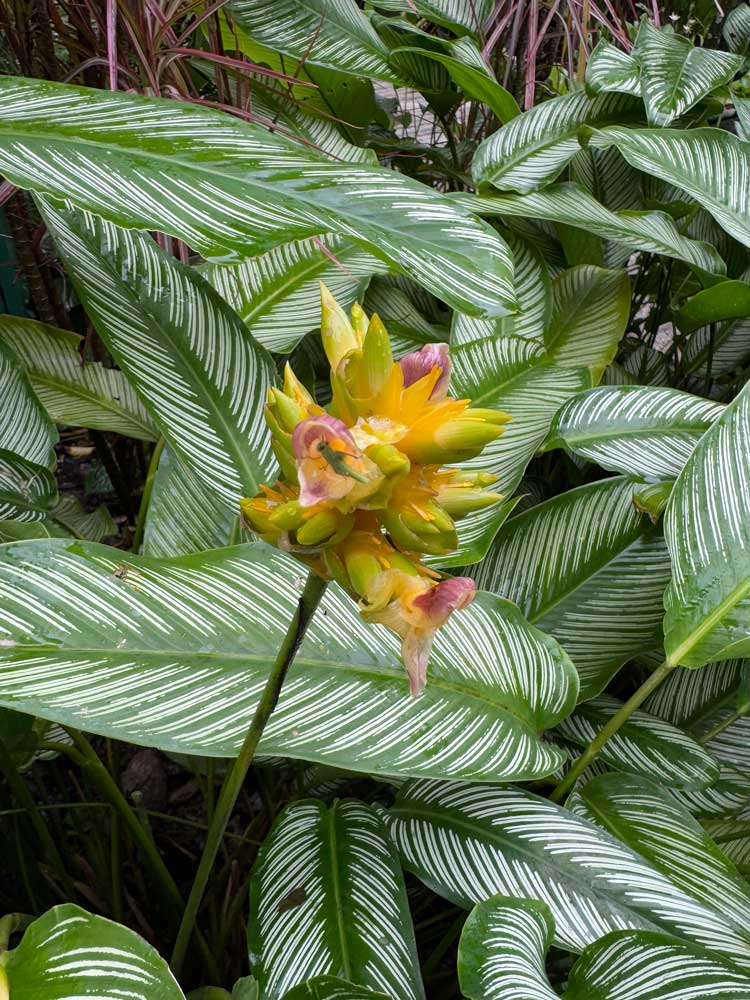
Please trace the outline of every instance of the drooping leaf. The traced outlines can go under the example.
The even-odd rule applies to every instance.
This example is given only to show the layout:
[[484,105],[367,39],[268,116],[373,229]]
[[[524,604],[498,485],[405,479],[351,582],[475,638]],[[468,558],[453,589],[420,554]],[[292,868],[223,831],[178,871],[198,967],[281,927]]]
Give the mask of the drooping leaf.
[[665,517],[665,534],[671,555],[673,579],[665,594],[665,649],[670,663],[698,667],[712,661],[750,655],[750,520],[747,516],[747,493],[750,480],[750,387],[745,387],[700,440],[676,482]]
[[176,455],[235,513],[239,497],[255,495],[261,482],[270,477],[275,465],[263,416],[263,404],[274,373],[271,357],[256,344],[241,321],[219,296],[195,271],[166,254],[147,235],[121,229],[86,213],[56,209],[46,202],[42,210],[67,270],[92,321]]
[[147,411],[123,373],[96,362],[84,362],[80,354],[81,337],[73,332],[54,328],[32,319],[13,316],[0,316],[0,342],[9,346],[21,363],[40,402],[51,418],[58,423],[117,433],[143,440],[157,440],[158,434],[154,429]]
[[0,449],[0,522],[7,520],[14,520],[22,522],[33,522],[42,520],[51,513],[58,499],[57,486],[54,478],[47,467],[30,461],[13,452]]
[[672,794],[689,812],[698,817],[731,817],[743,814],[750,806],[750,791],[746,775],[725,764],[721,764],[719,780],[715,784],[705,789],[673,789]]
[[580,487],[538,505],[510,520],[502,527],[484,561],[472,572],[480,587],[499,593],[518,604],[528,619],[557,638],[572,657],[580,676],[582,700],[599,692],[616,671],[632,656],[660,645],[664,590],[670,578],[669,554],[659,531],[632,506],[632,484],[619,477]]
[[367,804],[350,799],[337,801],[330,809],[314,799],[291,804],[279,816],[259,853],[250,885],[249,945],[251,969],[265,998],[276,1000],[311,977],[326,974],[349,980],[363,987],[404,1000],[423,1000],[424,996],[409,908],[398,858],[380,817]]
[[0,450],[13,453],[33,464],[49,467],[55,463],[54,446],[58,437],[55,427],[34,393],[21,361],[9,345],[0,338],[0,398],[2,402],[0,409]]
[[[471,314],[497,315],[513,310],[510,255],[498,235],[485,224],[455,207],[439,193],[394,171],[358,163],[341,164],[294,141],[222,113],[181,102],[91,90],[37,80],[4,78],[0,82],[0,172],[19,186],[65,199],[118,225],[169,232],[208,257],[225,261],[258,254],[284,243],[329,232],[357,240],[366,249],[411,275],[454,307]],[[100,170],[104,159],[107,164],[105,184]]]
[[534,899],[511,899],[501,896],[495,896],[475,906],[462,929],[458,955],[458,972],[462,993],[469,1000],[556,1000],[557,994],[550,988],[545,969],[545,959],[554,935],[554,922],[548,906]]
[[723,405],[688,393],[669,388],[642,386],[606,386],[588,390],[566,402],[557,413],[547,443],[548,448],[564,447],[608,470],[651,479],[660,479],[678,476],[702,436],[723,413]]
[[[0,554],[0,704],[131,742],[194,755],[231,756],[236,753],[293,613],[306,571],[289,557],[262,544],[248,545],[162,561],[88,543],[56,539],[5,546]],[[331,586],[292,667],[278,707],[266,729],[259,751],[387,775],[436,774],[485,780],[532,778],[553,772],[562,763],[562,753],[538,738],[574,708],[578,680],[571,662],[556,642],[526,623],[517,608],[490,595],[481,596],[439,633],[434,645],[426,694],[412,700],[396,639],[382,628],[363,623],[351,598]]]

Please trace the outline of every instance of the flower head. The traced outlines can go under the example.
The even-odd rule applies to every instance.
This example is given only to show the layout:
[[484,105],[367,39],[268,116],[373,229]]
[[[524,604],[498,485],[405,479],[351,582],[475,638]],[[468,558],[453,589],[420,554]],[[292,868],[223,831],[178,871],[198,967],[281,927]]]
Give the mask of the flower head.
[[451,369],[449,347],[444,344],[428,344],[394,362],[386,330],[377,315],[369,319],[358,305],[353,307],[351,321],[326,289],[322,287],[322,340],[331,369],[332,401],[326,410],[317,404],[287,365],[282,389],[271,389],[265,414],[281,469],[281,480],[240,503],[246,522],[263,539],[294,554],[324,578],[335,580],[357,599],[364,619],[386,626],[399,636],[413,696],[424,688],[433,637],[453,613],[465,608],[475,597],[475,582],[465,577],[443,579],[422,562],[424,555],[444,556],[458,547],[455,521],[502,498],[488,489],[495,481],[491,474],[442,467],[473,458],[502,433],[509,417],[500,411],[472,408],[469,401],[449,396]]

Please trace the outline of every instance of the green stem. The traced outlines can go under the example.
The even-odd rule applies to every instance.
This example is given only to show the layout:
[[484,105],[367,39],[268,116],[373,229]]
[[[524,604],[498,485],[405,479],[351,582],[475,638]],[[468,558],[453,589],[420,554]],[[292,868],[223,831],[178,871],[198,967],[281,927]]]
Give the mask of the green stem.
[[664,661],[645,681],[615,715],[613,715],[597,734],[550,796],[551,802],[559,802],[567,793],[580,775],[596,757],[611,737],[615,735],[627,721],[631,715],[666,678],[675,667],[671,662]]
[[276,705],[288,670],[300,645],[308,625],[323,595],[326,582],[310,573],[276,659],[273,665],[238,756],[227,773],[213,814],[202,855],[177,937],[170,964],[175,977],[180,976],[200,905],[227,825],[266,725]]
[[750,712],[750,703],[745,703],[724,718],[713,727],[705,733],[701,735],[697,742],[703,746],[719,735],[731,725],[740,719],[747,716]]
[[135,525],[131,549],[135,553],[139,552],[145,527],[146,518],[151,498],[155,476],[166,443],[164,437],[160,437],[153,450],[150,461]]

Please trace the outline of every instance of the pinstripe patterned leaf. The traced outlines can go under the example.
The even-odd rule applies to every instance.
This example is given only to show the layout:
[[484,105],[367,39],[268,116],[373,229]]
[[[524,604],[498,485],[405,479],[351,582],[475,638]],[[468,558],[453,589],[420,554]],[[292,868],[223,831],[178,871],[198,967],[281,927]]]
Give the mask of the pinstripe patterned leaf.
[[334,237],[322,237],[318,244],[310,240],[287,244],[236,265],[210,264],[201,269],[203,274],[248,326],[256,340],[270,351],[285,353],[292,350],[303,336],[320,326],[320,281],[323,281],[342,307],[347,311],[355,301],[361,301],[370,275],[387,270],[387,265],[350,240]]
[[375,992],[355,985],[335,977],[321,976],[311,980],[295,988],[285,995],[284,1000],[389,1000],[385,994]]
[[89,913],[71,903],[52,908],[28,927],[18,947],[4,956],[11,996],[31,1000],[150,1000],[184,1000],[184,995],[165,962],[154,948],[128,928]]
[[567,367],[585,366],[591,369],[597,380],[603,370],[614,358],[617,346],[626,329],[630,307],[630,286],[627,274],[624,270],[610,270],[589,266],[578,266],[564,271],[553,283],[553,299],[550,320],[545,332],[545,346],[549,356],[555,363]]
[[550,988],[545,969],[545,959],[554,935],[554,922],[549,909],[545,904],[533,899],[512,899],[496,896],[476,905],[464,925],[459,945],[458,970],[462,993],[469,1000],[557,1000],[557,994]]
[[249,926],[250,970],[259,983],[264,1000],[275,1000],[310,977],[330,974],[403,1000],[423,1000],[424,994],[406,893],[398,858],[380,817],[366,804],[353,800],[337,801],[329,810],[317,800],[292,803],[279,817],[261,849],[251,878]]
[[634,58],[603,38],[601,38],[587,59],[585,76],[587,89],[593,94],[604,92],[618,92],[637,96],[641,96],[640,75],[640,66]]
[[750,932],[736,930],[726,919],[687,893],[640,855],[590,822],[538,796],[517,787],[420,781],[405,784],[389,814],[389,827],[400,850],[405,866],[435,891],[465,907],[499,893],[515,898],[534,898],[548,904],[555,922],[555,944],[576,953],[611,930],[633,929],[662,930],[718,951],[750,969]]
[[678,476],[702,436],[723,413],[725,407],[712,401],[670,388],[622,385],[594,388],[574,397],[563,405],[555,417],[547,444],[549,448],[564,447],[610,471],[651,479],[671,478]]
[[750,521],[747,516],[748,484],[750,480],[750,385],[746,387],[701,439],[681,473],[672,492],[665,519],[665,533],[672,561],[673,578],[665,596],[665,650],[671,663],[695,667],[717,660],[750,655]]
[[512,120],[482,142],[474,156],[472,174],[476,183],[491,183],[502,190],[524,193],[533,191],[554,181],[580,149],[578,135],[582,126],[601,127],[610,124],[642,120],[642,103],[629,95],[603,94],[591,99],[579,90],[544,102]]
[[275,468],[262,409],[273,375],[272,359],[257,345],[236,315],[198,274],[161,251],[147,235],[120,229],[89,214],[53,209],[46,203],[42,210],[68,272],[89,315],[119,365],[137,391],[173,451],[234,513],[239,497],[254,495]]
[[0,521],[15,520],[22,522],[40,521],[50,514],[58,500],[57,486],[54,478],[47,467],[32,462],[13,452],[0,449]]
[[655,782],[634,776],[603,774],[576,788],[567,804],[575,814],[596,824],[629,846],[702,907],[715,913],[717,922],[732,927],[746,939],[750,933],[750,887],[699,824],[669,793]]
[[14,453],[30,462],[47,467],[52,466],[55,460],[54,448],[58,435],[46,412],[37,399],[21,362],[14,351],[0,338],[0,399],[2,403],[0,410],[0,450]]
[[497,592],[518,604],[528,619],[557,638],[572,657],[581,678],[581,699],[597,693],[626,660],[661,644],[662,596],[670,575],[668,555],[662,535],[632,505],[632,484],[618,477],[577,488],[536,506],[505,523],[485,559],[473,572],[480,587]]
[[721,377],[732,373],[740,368],[750,356],[750,318],[744,318],[722,322],[716,325],[703,326],[695,330],[686,342],[684,354],[686,370],[708,379]]
[[[0,554],[0,704],[131,742],[197,755],[230,756],[236,752],[292,615],[303,576],[302,567],[279,551],[257,543],[159,562],[90,543],[56,539],[6,545]],[[362,621],[352,600],[331,586],[290,673],[278,708],[265,731],[260,752],[318,761],[352,770],[391,775],[439,775],[486,780],[531,778],[554,772],[565,757],[538,737],[572,710],[578,692],[574,668],[559,644],[527,624],[514,606],[484,594],[436,636],[428,688],[420,699],[411,699],[396,637]]]
[[746,776],[727,765],[721,764],[719,780],[707,789],[672,789],[671,794],[692,814],[699,817],[731,817],[743,814],[750,806],[750,789]]
[[109,431],[144,440],[156,440],[157,436],[147,411],[122,373],[95,362],[81,363],[80,346],[83,338],[72,332],[51,327],[35,320],[13,316],[0,316],[0,343],[10,347],[23,366],[36,395],[51,418],[58,423]]
[[739,969],[707,950],[658,933],[637,931],[609,934],[588,948],[571,972],[565,996],[570,1000],[661,1000],[703,1000],[707,997],[720,997],[724,1000],[750,1000],[750,978]]
[[417,12],[421,17],[460,33],[462,28],[477,35],[493,10],[493,0],[377,0],[374,4],[377,8],[406,14]]
[[257,254],[287,242],[329,232],[352,238],[382,259],[407,272],[454,307],[475,315],[498,315],[514,310],[511,261],[505,244],[492,229],[427,186],[394,171],[358,163],[340,163],[295,142],[222,113],[181,102],[152,99],[31,80],[4,78],[0,81],[0,172],[20,186],[67,200],[116,224],[143,229],[157,229],[178,237],[209,258],[226,261]]
[[[606,744],[600,754],[600,760],[619,771],[631,772],[660,780],[664,784],[679,787],[707,787],[719,778],[719,768],[713,757],[685,732],[659,718],[644,711],[634,711],[621,728]],[[577,711],[559,724],[556,730],[560,735],[577,746],[585,748],[607,722],[622,706],[622,702],[608,695],[601,695],[579,707]]]
[[387,325],[395,356],[416,349],[423,344],[444,340],[446,336],[445,328],[427,320],[407,291],[397,283],[397,279],[376,276],[370,281],[364,300],[364,308],[368,314],[377,313]]
[[726,857],[734,864],[746,880],[750,874],[750,821],[746,818],[734,819],[704,820],[703,824],[709,835]]
[[652,252],[681,260],[691,265],[718,275],[726,274],[726,265],[712,244],[687,238],[680,233],[671,217],[663,212],[612,211],[603,205],[577,184],[559,183],[541,191],[518,195],[510,194],[481,197],[462,195],[455,196],[455,201],[483,216],[494,215],[500,216],[541,219],[582,229],[589,233],[621,244],[630,250]]
[[102,504],[91,512],[87,512],[79,500],[71,495],[61,495],[52,511],[53,519],[76,536],[99,543],[109,536],[118,535],[117,526],[106,506]]

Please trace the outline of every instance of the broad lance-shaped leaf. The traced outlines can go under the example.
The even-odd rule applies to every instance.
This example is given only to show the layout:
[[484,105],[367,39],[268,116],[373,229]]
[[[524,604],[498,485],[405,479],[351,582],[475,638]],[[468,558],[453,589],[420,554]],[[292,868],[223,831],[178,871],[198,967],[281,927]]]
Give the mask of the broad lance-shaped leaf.
[[550,988],[545,969],[545,959],[554,935],[554,922],[548,906],[536,899],[511,899],[501,896],[495,896],[477,905],[470,914],[462,930],[458,954],[458,973],[462,994],[469,1000],[557,1000],[557,994]]
[[301,801],[287,807],[275,823],[259,853],[250,884],[249,939],[250,971],[259,982],[264,999],[279,1000],[291,989],[316,975],[329,974],[402,1000],[425,1000],[406,892],[398,857],[381,818],[367,804],[350,799],[337,801],[329,810],[319,801]]
[[651,479],[671,478],[678,476],[702,436],[724,412],[723,405],[675,389],[645,386],[602,386],[584,392],[567,401],[557,413],[546,444],[547,448],[564,447],[610,471]]
[[750,386],[746,386],[701,439],[681,473],[673,490],[665,518],[665,534],[671,555],[673,579],[665,594],[665,648],[669,662],[697,668],[711,661],[750,655],[750,522],[747,502],[750,479]]
[[555,923],[555,944],[576,953],[609,931],[627,929],[662,930],[718,951],[744,967],[750,968],[750,932],[737,930],[727,919],[687,893],[639,854],[592,823],[532,793],[518,787],[433,781],[407,782],[389,813],[389,827],[406,867],[437,893],[467,908],[495,894],[540,900],[549,906]]
[[[644,711],[635,711],[614,736],[609,739],[599,755],[603,762],[617,770],[655,778],[670,786],[703,788],[713,783],[719,778],[719,768],[712,756],[685,732],[659,718]],[[565,739],[582,748],[587,747],[601,729],[622,706],[622,702],[610,695],[602,695],[581,705],[574,714],[563,720],[557,727],[557,732]]]
[[625,331],[630,309],[630,286],[627,274],[624,270],[611,270],[589,266],[577,266],[564,271],[553,283],[552,313],[544,335],[545,348],[549,356],[555,363],[568,367],[587,366],[597,381],[604,369],[614,358],[617,346]]
[[601,38],[587,59],[585,76],[587,89],[593,94],[604,92],[619,92],[637,96],[641,96],[640,75],[640,65],[634,58],[603,38]]
[[58,499],[58,494],[55,480],[48,468],[28,460],[12,452],[0,449],[0,522],[8,519],[24,522],[43,520],[53,509]]
[[373,5],[379,9],[397,12],[403,14],[418,13],[420,17],[451,29],[456,35],[468,31],[474,34],[479,34],[493,10],[493,0],[375,0]]
[[528,619],[558,639],[576,664],[581,680],[581,699],[593,696],[603,688],[613,674],[631,657],[659,646],[662,638],[663,592],[670,578],[669,554],[659,531],[632,506],[633,484],[623,478],[614,478],[580,487],[538,505],[508,521],[499,532],[485,560],[472,572],[480,587],[499,593],[518,604]]
[[9,982],[11,998],[41,1000],[108,1000],[117,996],[131,1000],[185,1000],[184,995],[165,962],[154,948],[129,928],[89,913],[73,904],[63,904],[48,911],[27,928],[18,947],[3,955],[3,965]]
[[[701,907],[714,912],[717,922],[730,926],[746,940],[750,942],[750,888],[733,865],[721,852],[698,822],[660,785],[643,777],[609,774],[601,775],[576,788],[567,805],[577,815],[596,824],[637,852]],[[708,947],[713,946],[710,937],[704,937],[701,943]],[[747,969],[747,960],[741,962]]]
[[159,230],[180,238],[208,258],[226,261],[259,254],[277,245],[327,232],[354,239],[383,260],[408,273],[454,307],[475,315],[498,315],[513,310],[512,266],[506,245],[489,226],[461,210],[431,188],[394,171],[358,163],[340,163],[284,137],[225,114],[186,103],[85,89],[44,81],[4,77],[0,82],[0,172],[19,186],[67,200],[120,226]]
[[292,350],[303,336],[320,326],[320,280],[324,283],[337,301],[347,311],[355,301],[361,301],[370,275],[388,270],[386,264],[349,239],[322,237],[316,240],[299,241],[283,245],[262,255],[235,265],[209,264],[201,268],[202,273],[249,327],[255,339],[270,351],[284,353]]
[[559,183],[543,190],[522,195],[507,194],[482,197],[467,195],[455,195],[454,200],[482,216],[497,216],[541,219],[575,227],[608,240],[617,242],[632,250],[663,254],[717,275],[726,274],[726,266],[713,245],[683,236],[670,216],[663,212],[612,211],[603,205],[577,184]]
[[58,438],[57,431],[34,393],[21,361],[11,347],[0,339],[0,398],[2,402],[0,409],[0,450],[13,453],[34,464],[50,467],[55,462],[54,445]]
[[639,122],[643,115],[641,102],[629,95],[605,93],[591,99],[579,90],[544,102],[515,118],[482,142],[474,156],[472,174],[476,184],[490,183],[499,189],[524,193],[533,191],[554,181],[580,149],[579,132],[582,126],[597,127],[628,121]]
[[348,982],[337,977],[325,976],[319,976],[294,988],[284,996],[283,1000],[394,1000],[382,993],[373,991]]
[[155,441],[158,437],[147,411],[123,373],[96,362],[83,361],[80,350],[83,338],[76,333],[51,327],[36,320],[13,316],[0,316],[0,343],[9,346],[22,365],[36,395],[49,416],[57,423],[108,431],[144,440]]
[[[294,612],[305,570],[291,558],[262,544],[248,545],[160,561],[89,543],[56,539],[3,546],[0,556],[0,704],[131,742],[197,755],[230,756],[236,753]],[[492,595],[482,595],[436,636],[426,694],[412,700],[396,637],[361,620],[354,601],[331,586],[292,667],[278,707],[266,729],[260,752],[317,761],[358,771],[391,775],[446,775],[492,781],[506,777],[520,780],[553,773],[564,756],[538,736],[572,711],[577,693],[576,671],[559,644],[525,622],[517,608]]]
[[93,323],[175,453],[235,513],[239,497],[255,495],[261,482],[270,477],[275,465],[263,416],[263,404],[274,373],[271,357],[257,345],[235,313],[197,273],[160,250],[150,236],[118,228],[87,213],[55,209],[45,202],[42,210],[66,268]]

